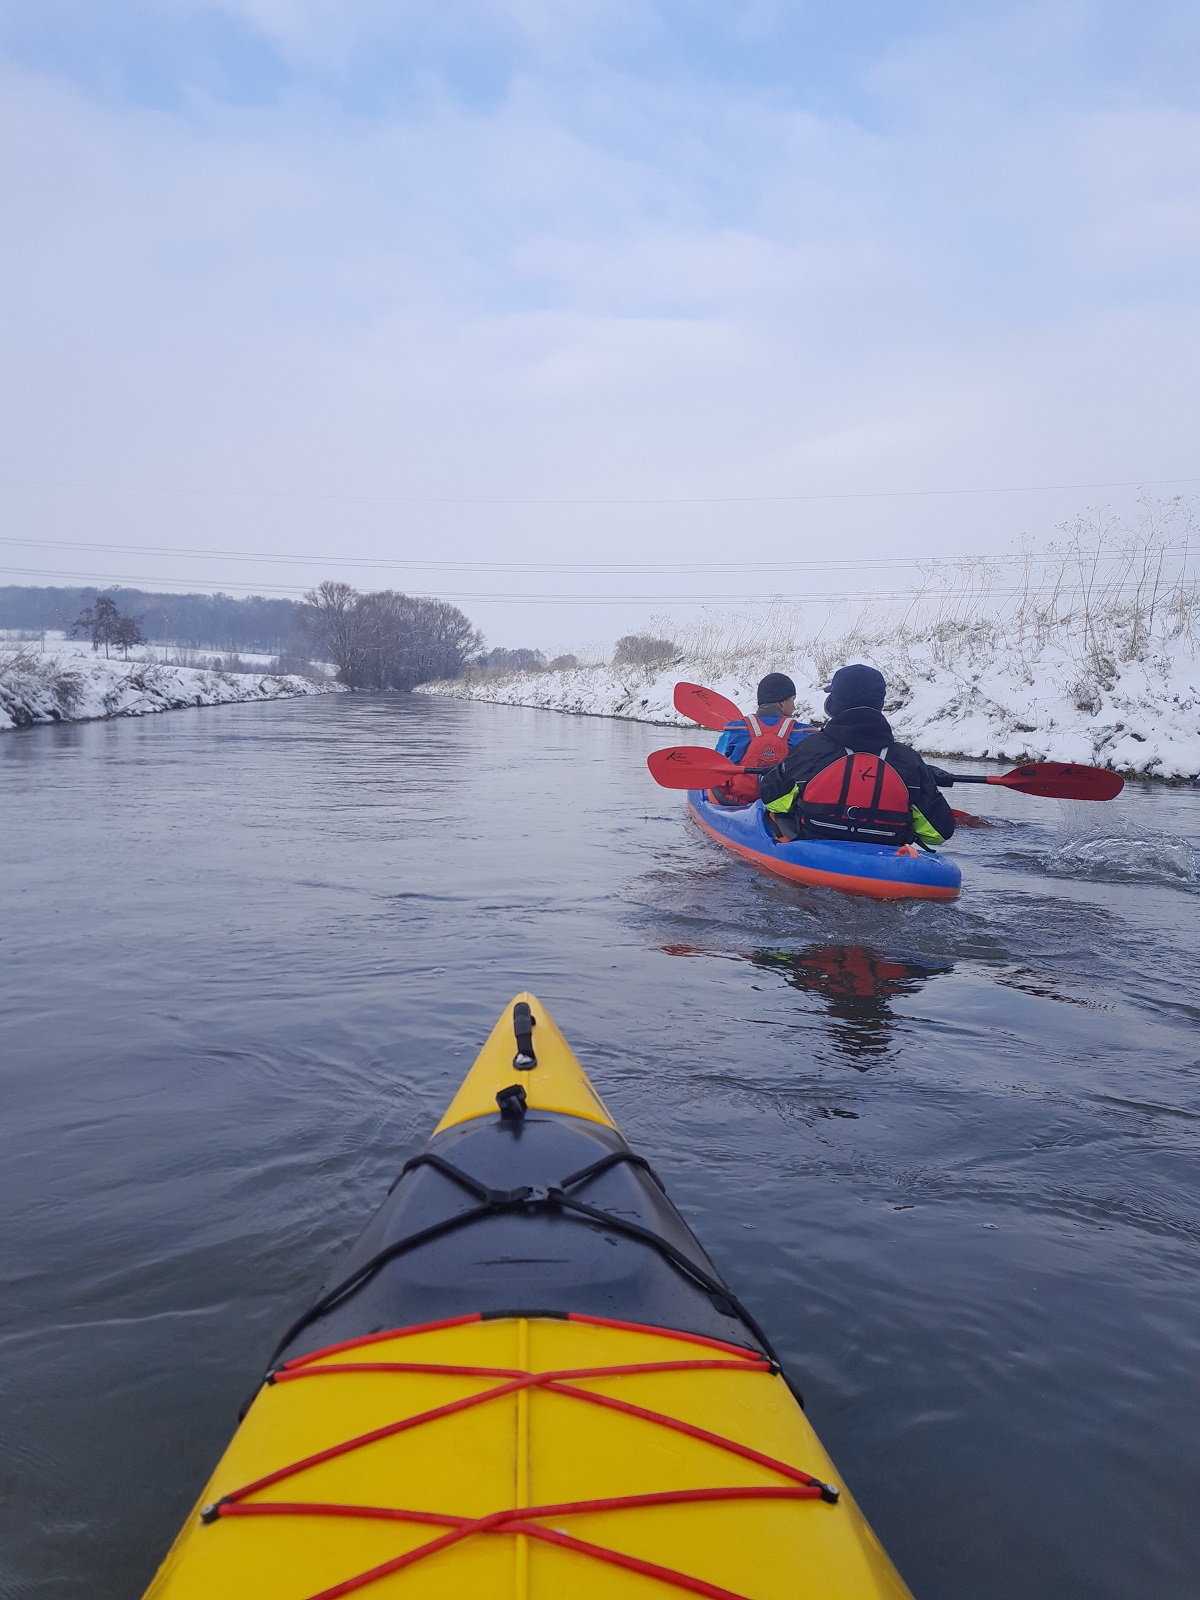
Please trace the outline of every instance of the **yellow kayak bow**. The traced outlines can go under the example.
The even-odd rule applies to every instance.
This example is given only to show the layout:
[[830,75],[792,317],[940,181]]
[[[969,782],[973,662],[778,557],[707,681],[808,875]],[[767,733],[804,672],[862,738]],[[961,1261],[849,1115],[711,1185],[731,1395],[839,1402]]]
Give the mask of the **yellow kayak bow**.
[[359,1593],[369,1600],[668,1600],[672,1593],[721,1600],[894,1600],[910,1595],[840,1480],[755,1320],[730,1293],[645,1162],[629,1148],[553,1021],[532,994],[521,994],[504,1013],[422,1155],[409,1163],[335,1280],[285,1335],[253,1403],[147,1593],[147,1600],[321,1600]]

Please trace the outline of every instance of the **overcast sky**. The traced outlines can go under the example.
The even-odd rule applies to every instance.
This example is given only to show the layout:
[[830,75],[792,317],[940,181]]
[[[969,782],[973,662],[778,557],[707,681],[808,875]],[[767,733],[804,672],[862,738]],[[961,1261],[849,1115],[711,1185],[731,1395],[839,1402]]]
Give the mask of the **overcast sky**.
[[495,643],[565,647],[691,608],[678,597],[790,593],[850,580],[784,568],[788,561],[1009,550],[1087,504],[1128,505],[1139,482],[1165,493],[1200,491],[1196,396],[1200,349],[1200,9],[1193,0],[931,4],[913,0],[141,0],[0,0],[0,506],[0,582],[101,581],[291,593],[326,575],[453,596],[647,596],[636,604],[461,601]]

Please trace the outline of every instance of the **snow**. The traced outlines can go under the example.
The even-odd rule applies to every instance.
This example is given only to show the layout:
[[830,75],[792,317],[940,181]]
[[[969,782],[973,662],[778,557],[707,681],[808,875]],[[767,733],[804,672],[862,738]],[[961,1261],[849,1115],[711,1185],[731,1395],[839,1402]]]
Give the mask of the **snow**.
[[127,661],[95,654],[85,642],[51,638],[47,648],[39,651],[36,643],[0,640],[0,731],[40,723],[137,716],[173,709],[295,697],[339,690],[343,687],[330,679],[315,680],[296,675],[229,673],[155,661],[147,651]]
[[[947,652],[938,642],[903,639],[893,645],[876,640],[847,651],[846,661],[866,661],[882,670],[890,683],[887,712],[898,737],[927,754],[1008,761],[1060,760],[1108,767],[1128,774],[1178,780],[1200,778],[1200,663],[1187,640],[1158,640],[1142,659],[1107,663],[1102,676],[1082,670],[1077,650],[1059,640],[1032,653],[1010,649]],[[817,662],[810,651],[788,659],[758,659],[748,654],[726,660],[684,655],[666,666],[643,668],[596,665],[561,671],[472,677],[424,686],[421,692],[560,711],[688,726],[671,703],[675,684],[682,679],[703,684],[752,711],[757,680],[769,670],[785,670],[798,685],[798,714],[820,717],[831,666],[827,647]]]

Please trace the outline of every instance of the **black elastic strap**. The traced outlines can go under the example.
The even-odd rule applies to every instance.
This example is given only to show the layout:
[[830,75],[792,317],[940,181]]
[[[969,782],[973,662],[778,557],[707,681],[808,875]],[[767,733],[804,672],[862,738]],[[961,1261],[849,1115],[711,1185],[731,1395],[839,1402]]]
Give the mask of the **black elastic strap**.
[[378,1253],[317,1301],[290,1326],[278,1343],[268,1362],[268,1371],[273,1368],[280,1354],[305,1328],[338,1305],[341,1301],[368,1281],[386,1262],[464,1225],[491,1214],[501,1208],[491,1202],[484,1203],[404,1237]]
[[[435,1152],[425,1151],[407,1161],[388,1192],[392,1192],[406,1174],[420,1166],[428,1166],[455,1182],[480,1201],[503,1201],[527,1194],[526,1188],[508,1191],[491,1189]],[[617,1165],[623,1164],[641,1167],[665,1194],[665,1187],[646,1159],[627,1147],[612,1152],[561,1180],[557,1187],[564,1190],[577,1187]]]
[[648,1244],[685,1275],[705,1289],[719,1309],[726,1307],[753,1335],[774,1365],[782,1372],[782,1366],[766,1334],[752,1314],[726,1286],[699,1267],[673,1245],[651,1230],[564,1195],[551,1191],[551,1196],[564,1211],[578,1215],[598,1225]]
[[642,1167],[664,1188],[645,1159],[628,1150],[614,1152],[563,1180],[560,1184],[542,1188],[525,1185],[509,1191],[493,1190],[435,1153],[426,1152],[408,1161],[399,1176],[421,1165],[430,1166],[478,1198],[478,1205],[393,1242],[361,1265],[354,1273],[330,1290],[296,1320],[279,1341],[267,1365],[269,1376],[283,1350],[305,1329],[360,1288],[388,1262],[443,1235],[488,1216],[512,1212],[552,1210],[633,1239],[653,1248],[670,1264],[712,1298],[718,1310],[728,1309],[749,1331],[781,1374],[803,1408],[803,1397],[787,1376],[768,1338],[752,1314],[728,1288],[654,1231],[570,1197],[565,1190],[588,1181],[614,1165],[625,1163]]
[[520,1001],[513,1008],[513,1024],[517,1050],[512,1065],[518,1070],[530,1070],[538,1064],[532,1041],[533,1028],[537,1025],[528,1002]]
[[[278,1342],[266,1366],[271,1369],[284,1349],[305,1329],[365,1283],[388,1262],[467,1223],[543,1200],[552,1191],[525,1186],[512,1190],[494,1190],[434,1152],[425,1151],[407,1161],[389,1190],[390,1194],[407,1173],[421,1166],[429,1166],[473,1195],[478,1205],[393,1242],[320,1298],[292,1324]],[[562,1190],[580,1185],[616,1164],[625,1163],[645,1168],[662,1190],[663,1185],[644,1158],[627,1149],[614,1152],[563,1180],[557,1189]]]
[[435,1153],[426,1151],[406,1162],[388,1190],[389,1196],[408,1172],[419,1166],[428,1165],[465,1188],[479,1200],[488,1200],[492,1195],[502,1192],[492,1190]]
[[564,1190],[576,1187],[584,1183],[619,1164],[624,1164],[641,1167],[665,1195],[666,1191],[662,1181],[646,1159],[629,1149],[611,1152],[602,1158],[562,1180],[559,1186]]

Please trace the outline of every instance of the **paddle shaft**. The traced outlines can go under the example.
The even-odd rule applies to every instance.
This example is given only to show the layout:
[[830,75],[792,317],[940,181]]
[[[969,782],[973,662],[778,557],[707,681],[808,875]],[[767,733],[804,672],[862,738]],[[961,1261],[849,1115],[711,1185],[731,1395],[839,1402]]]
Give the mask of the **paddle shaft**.
[[[1001,775],[962,775],[942,773],[943,787],[959,782],[993,784],[1040,797],[1099,801],[1113,798],[1124,786],[1119,775],[1096,768],[1059,763],[1034,763]],[[654,752],[647,759],[653,777],[664,787],[686,789],[715,786],[746,770],[713,750],[694,746],[679,746]]]
[[1038,797],[1100,801],[1111,800],[1122,790],[1125,781],[1117,774],[1099,768],[1059,763],[1032,763],[1002,775],[953,774],[941,773],[937,780],[942,787],[962,783],[973,783],[1000,786]]
[[[943,774],[942,788],[957,783],[993,784],[1040,797],[1102,801],[1114,798],[1123,787],[1123,780],[1117,775],[1098,768],[1059,763],[1032,763],[1003,775]],[[680,713],[717,732],[729,722],[741,719],[741,713],[730,700],[703,686],[680,681],[674,690],[674,704]],[[715,777],[705,781],[704,786],[722,781]]]

